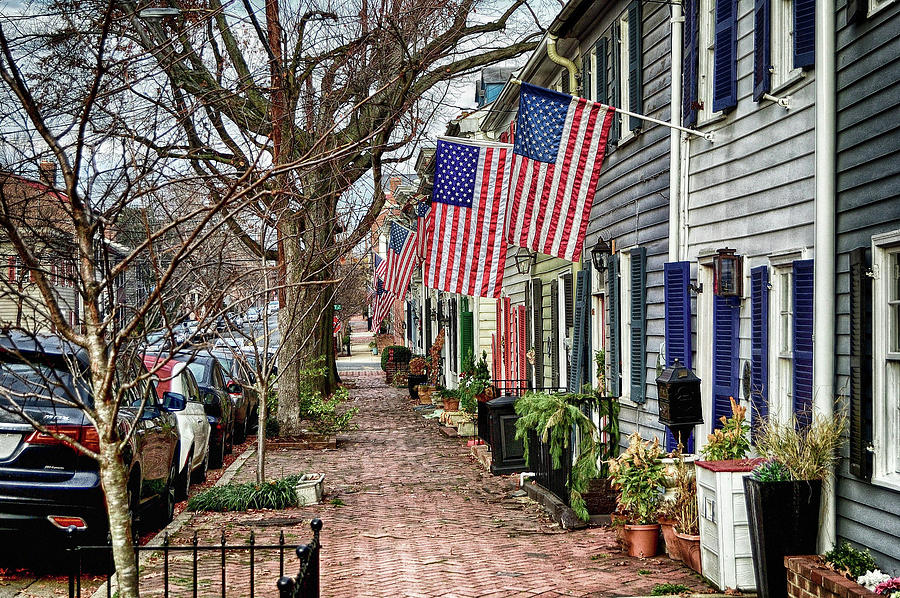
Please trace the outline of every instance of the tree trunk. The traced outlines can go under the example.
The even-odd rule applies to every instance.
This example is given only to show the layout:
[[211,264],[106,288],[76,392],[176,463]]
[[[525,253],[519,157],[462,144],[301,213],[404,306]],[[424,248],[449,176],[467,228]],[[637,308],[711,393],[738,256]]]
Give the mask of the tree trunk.
[[302,276],[299,265],[302,259],[300,248],[296,218],[285,216],[279,224],[283,246],[285,267],[285,278],[284,285],[285,301],[278,313],[279,328],[281,337],[281,344],[279,348],[279,368],[278,401],[276,417],[279,425],[279,435],[285,436],[297,434],[299,430],[299,409],[301,354],[304,342],[309,338],[301,328],[304,307],[301,300],[301,287],[297,284]]
[[137,566],[133,544],[133,537],[126,471],[120,454],[116,449],[116,442],[106,443],[101,433],[100,468],[101,482],[106,497],[113,556],[118,582],[118,597],[123,598],[138,598],[138,583]]
[[258,484],[265,483],[265,457],[266,453],[265,446],[266,435],[267,407],[269,388],[269,382],[268,377],[269,367],[257,368],[257,388],[259,392],[258,417],[257,430],[257,466],[256,479]]

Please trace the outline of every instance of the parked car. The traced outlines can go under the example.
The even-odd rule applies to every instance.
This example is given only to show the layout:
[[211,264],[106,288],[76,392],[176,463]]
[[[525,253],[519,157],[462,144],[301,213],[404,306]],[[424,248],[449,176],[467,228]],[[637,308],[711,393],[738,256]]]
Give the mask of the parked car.
[[[207,417],[205,407],[201,401],[200,390],[193,374],[187,364],[173,360],[167,360],[156,355],[145,355],[144,362],[148,369],[155,372],[157,379],[156,387],[157,395],[165,407],[171,410],[175,415],[181,440],[178,459],[179,467],[179,477],[176,488],[176,500],[182,500],[187,498],[191,481],[205,481],[209,462],[209,448],[211,425]],[[184,409],[177,409],[173,401],[183,403]]]
[[[30,417],[94,450],[99,450],[99,435],[78,405],[91,406],[94,398],[83,380],[89,368],[87,353],[54,335],[33,338],[18,334],[0,335],[0,406],[0,477],[0,534],[32,534],[36,537],[48,538],[72,525],[83,532],[79,539],[91,543],[104,542],[108,529],[106,506],[97,462],[55,437],[34,430],[24,418],[13,411],[15,402]],[[138,378],[147,372],[141,361],[121,355],[114,383],[116,392],[137,379],[137,384],[125,390],[118,414],[119,433],[124,437],[132,429],[124,455],[129,495],[129,505],[134,521],[166,525],[173,517],[178,469],[177,459],[179,439],[175,416],[161,405],[151,381]],[[143,411],[139,410],[142,399],[146,401]]]
[[245,316],[248,323],[259,322],[262,316],[262,309],[257,307],[250,307],[246,312]]
[[235,329],[240,330],[244,323],[244,318],[238,312],[230,311],[225,314],[226,321],[231,329]]
[[254,386],[255,382],[255,376],[242,358],[238,358],[234,350],[215,350],[211,352],[219,361],[225,374],[226,382],[226,390],[232,399],[235,406],[235,431],[237,442],[242,442],[253,428],[256,421],[259,402],[258,394]]
[[280,309],[280,305],[278,301],[271,301],[267,303],[266,308],[266,314],[269,315],[277,313]]
[[174,360],[186,363],[197,381],[200,393],[200,398],[211,426],[209,467],[214,469],[221,468],[224,463],[224,455],[232,452],[235,436],[235,408],[231,398],[226,391],[224,373],[216,358],[206,351],[184,351],[171,356]]

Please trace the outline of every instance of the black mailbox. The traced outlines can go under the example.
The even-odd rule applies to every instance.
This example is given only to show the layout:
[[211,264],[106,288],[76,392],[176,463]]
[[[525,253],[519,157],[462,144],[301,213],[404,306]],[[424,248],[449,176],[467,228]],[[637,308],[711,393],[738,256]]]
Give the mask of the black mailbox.
[[688,368],[684,366],[676,359],[671,367],[665,369],[656,380],[659,410],[659,421],[670,428],[673,435],[686,446],[688,436],[693,426],[703,423],[702,408],[700,389],[701,380]]

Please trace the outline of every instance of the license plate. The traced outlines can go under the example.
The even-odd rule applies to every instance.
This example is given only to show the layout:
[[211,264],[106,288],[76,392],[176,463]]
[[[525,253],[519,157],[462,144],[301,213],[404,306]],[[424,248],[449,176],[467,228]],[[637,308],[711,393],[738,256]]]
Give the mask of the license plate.
[[0,433],[0,460],[7,459],[18,447],[22,439],[22,434],[16,433]]

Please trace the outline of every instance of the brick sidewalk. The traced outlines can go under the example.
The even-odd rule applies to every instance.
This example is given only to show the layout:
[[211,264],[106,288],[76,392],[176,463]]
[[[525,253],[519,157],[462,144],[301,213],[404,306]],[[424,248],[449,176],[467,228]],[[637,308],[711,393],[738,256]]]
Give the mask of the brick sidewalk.
[[[473,463],[463,440],[444,438],[433,421],[426,421],[412,411],[406,392],[387,387],[377,378],[358,376],[350,401],[361,410],[356,420],[360,429],[340,438],[338,450],[314,451],[280,450],[267,456],[267,472],[271,478],[298,472],[326,472],[326,504],[278,512],[260,511],[241,514],[197,514],[173,541],[184,544],[196,528],[204,541],[217,541],[224,528],[231,542],[244,540],[253,528],[259,542],[272,541],[282,529],[293,544],[309,538],[308,520],[315,515],[323,519],[322,596],[343,597],[614,596],[647,595],[656,583],[682,583],[699,591],[709,591],[700,578],[679,564],[665,558],[639,560],[627,557],[616,547],[612,530],[602,528],[563,532],[532,502],[509,496],[515,488],[515,478],[491,476]],[[272,595],[278,562],[257,569],[257,595]],[[253,480],[255,459],[250,458],[235,479]],[[142,584],[159,575],[155,566],[142,573]],[[290,558],[287,572],[294,573],[294,560]],[[249,592],[235,591],[235,596],[249,596]]]

